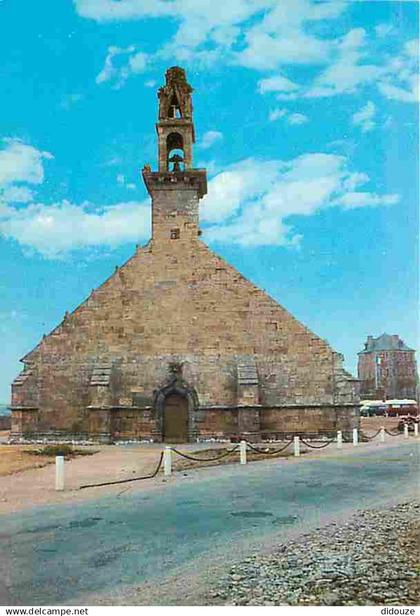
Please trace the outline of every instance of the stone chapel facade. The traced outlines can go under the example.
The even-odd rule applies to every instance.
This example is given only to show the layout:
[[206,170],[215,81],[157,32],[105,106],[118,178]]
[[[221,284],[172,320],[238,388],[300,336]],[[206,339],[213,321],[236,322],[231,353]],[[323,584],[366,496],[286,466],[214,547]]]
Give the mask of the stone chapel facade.
[[105,442],[120,440],[146,440],[178,442],[209,438],[245,437],[253,440],[281,434],[305,434],[337,429],[348,430],[358,424],[357,381],[342,368],[342,356],[298,321],[280,305],[208,248],[199,238],[199,201],[207,192],[206,170],[193,168],[194,125],[192,115],[191,88],[182,69],[174,66],[166,72],[166,84],[159,89],[159,116],[157,125],[159,160],[157,172],[145,165],[142,175],[152,201],[152,238],[146,246],[137,248],[135,254],[83,302],[22,359],[25,368],[12,384],[12,436],[19,438],[87,439]]

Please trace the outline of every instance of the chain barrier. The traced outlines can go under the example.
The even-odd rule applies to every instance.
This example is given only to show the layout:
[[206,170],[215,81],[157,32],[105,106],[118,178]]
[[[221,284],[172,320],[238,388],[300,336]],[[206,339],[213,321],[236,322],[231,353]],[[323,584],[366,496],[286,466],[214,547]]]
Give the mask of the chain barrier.
[[[156,468],[153,473],[143,476],[113,481],[81,485],[79,489],[121,484],[137,481],[155,478],[162,467],[164,452],[162,451]],[[218,456],[207,458],[200,458],[186,454],[173,447],[171,449],[174,453],[188,460],[200,462],[208,462],[220,460],[236,452],[240,447],[239,443],[234,448],[227,451]],[[247,447],[251,450],[258,454],[275,455],[280,453],[287,449],[293,442],[293,437],[280,448],[275,450],[264,449],[260,449],[252,445],[250,442],[246,441]],[[308,447],[314,449],[322,449],[335,442],[335,438],[332,438],[320,445],[315,445],[301,438],[299,440]],[[369,441],[375,439],[382,429],[378,429],[373,435],[369,436],[361,431],[358,433]],[[402,435],[400,431],[395,432],[385,429],[385,433],[391,436],[395,436]],[[343,431],[343,440],[348,443],[347,433]],[[323,434],[320,431],[319,435]]]
[[126,479],[118,480],[109,482],[105,482],[93,484],[88,484],[80,486],[79,489],[97,487],[120,484],[136,481],[155,478],[158,473],[162,465],[164,452],[162,450],[158,464],[155,470],[152,474],[144,476],[137,477]]
[[280,453],[286,449],[289,445],[293,443],[293,439],[289,440],[284,446],[276,450],[268,450],[270,451],[265,450],[261,450],[255,447],[250,443],[246,441],[248,447],[253,451],[259,454],[274,455]]
[[239,449],[240,445],[238,444],[232,449],[218,456],[210,458],[198,458],[184,453],[174,448],[171,448],[172,451],[177,454],[189,460],[202,462],[215,461],[223,458],[233,453]]
[[364,438],[365,438],[369,441],[370,441],[376,438],[377,435],[381,432],[381,428],[374,433],[374,434],[370,436],[361,431],[360,430],[360,435]]
[[329,440],[321,445],[314,445],[308,442],[301,438],[301,442],[308,447],[312,448],[313,449],[321,449],[326,447],[335,441],[335,439],[334,438]]
[[[260,435],[263,441],[269,442],[286,440],[286,438],[293,438],[294,434],[287,432],[269,433],[267,432]],[[306,433],[306,438],[315,438],[319,436],[323,436],[331,438],[337,432],[334,430],[319,430],[321,431],[310,433],[311,432]]]

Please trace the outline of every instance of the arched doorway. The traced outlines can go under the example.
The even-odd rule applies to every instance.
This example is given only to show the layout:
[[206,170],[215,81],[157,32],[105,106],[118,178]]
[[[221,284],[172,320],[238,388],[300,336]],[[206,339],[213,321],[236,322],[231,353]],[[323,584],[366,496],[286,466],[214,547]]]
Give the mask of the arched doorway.
[[183,395],[179,393],[171,393],[164,399],[163,412],[162,438],[166,442],[177,443],[188,442],[189,424],[189,410],[188,399]]

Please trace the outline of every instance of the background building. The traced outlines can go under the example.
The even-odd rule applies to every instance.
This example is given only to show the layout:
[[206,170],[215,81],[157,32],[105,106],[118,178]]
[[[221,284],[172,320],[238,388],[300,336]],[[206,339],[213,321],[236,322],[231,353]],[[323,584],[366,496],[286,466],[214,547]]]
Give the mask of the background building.
[[417,399],[418,376],[414,349],[409,348],[397,335],[389,335],[384,333],[377,338],[368,335],[364,350],[358,353],[358,377],[360,381],[360,394],[362,399]]

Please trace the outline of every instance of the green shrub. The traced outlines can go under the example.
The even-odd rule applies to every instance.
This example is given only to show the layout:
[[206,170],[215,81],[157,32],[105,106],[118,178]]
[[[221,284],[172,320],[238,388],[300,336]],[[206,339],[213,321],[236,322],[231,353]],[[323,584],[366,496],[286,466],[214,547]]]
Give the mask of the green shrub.
[[98,452],[95,450],[86,450],[82,449],[74,448],[70,445],[64,444],[59,444],[55,445],[46,445],[38,449],[34,450],[27,450],[24,452],[33,455],[45,456],[52,457],[58,456],[71,457],[87,455],[92,455]]
[[59,444],[57,445],[47,445],[37,450],[37,454],[39,455],[55,457],[56,456],[69,456],[75,453],[71,445],[63,444]]

